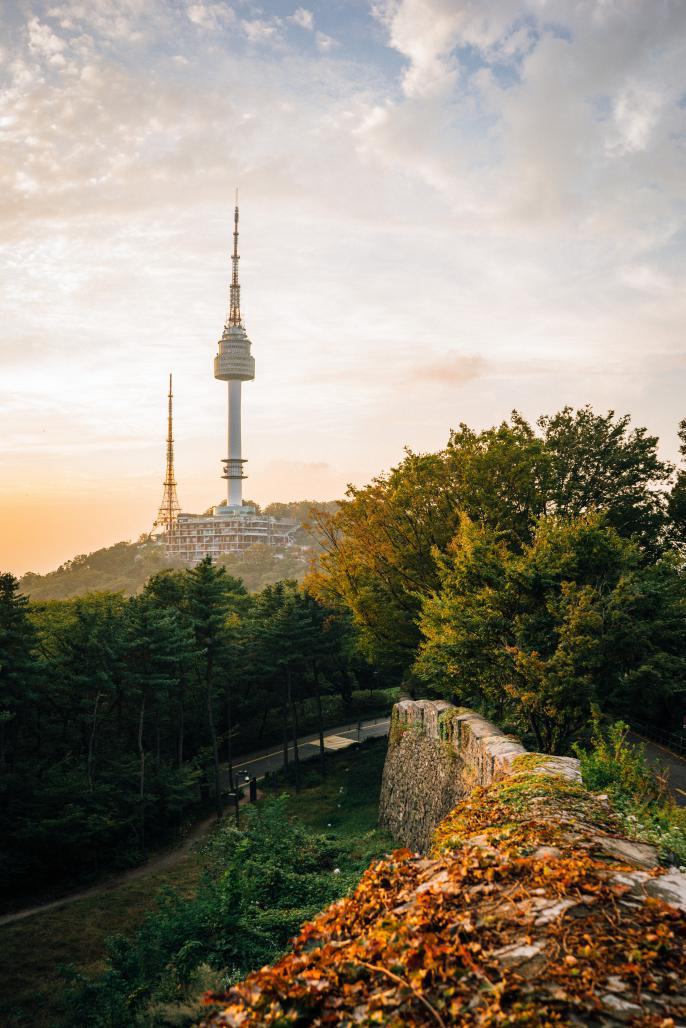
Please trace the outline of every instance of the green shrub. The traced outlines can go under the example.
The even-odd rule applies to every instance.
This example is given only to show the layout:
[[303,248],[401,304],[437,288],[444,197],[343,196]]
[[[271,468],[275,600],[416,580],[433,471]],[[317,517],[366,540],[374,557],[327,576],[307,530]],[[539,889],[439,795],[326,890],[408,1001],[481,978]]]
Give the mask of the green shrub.
[[677,806],[668,792],[665,776],[658,775],[647,762],[644,745],[631,744],[628,739],[629,727],[620,720],[604,728],[598,716],[594,719],[590,748],[586,749],[575,743],[574,752],[580,760],[583,782],[592,791],[606,793],[621,817],[628,835],[649,842],[656,846],[662,858],[668,862],[686,866],[686,809]]
[[647,763],[644,746],[628,743],[629,728],[623,721],[617,721],[604,729],[600,720],[597,716],[593,722],[591,748],[587,751],[576,743],[573,750],[580,760],[583,780],[590,790],[607,792],[615,803],[622,805],[630,804],[642,808],[663,801],[665,797],[665,786]]
[[245,810],[240,830],[227,823],[222,824],[205,848],[206,872],[195,897],[186,900],[170,888],[161,893],[154,909],[131,940],[121,936],[109,940],[107,969],[94,982],[67,970],[70,979],[68,1024],[98,1028],[129,1028],[163,1024],[161,1010],[167,1005],[170,1019],[175,1005],[188,1003],[207,983],[208,975],[215,974],[214,987],[220,987],[277,958],[304,921],[354,886],[360,871],[341,860],[341,847],[287,815],[288,796],[281,795]]

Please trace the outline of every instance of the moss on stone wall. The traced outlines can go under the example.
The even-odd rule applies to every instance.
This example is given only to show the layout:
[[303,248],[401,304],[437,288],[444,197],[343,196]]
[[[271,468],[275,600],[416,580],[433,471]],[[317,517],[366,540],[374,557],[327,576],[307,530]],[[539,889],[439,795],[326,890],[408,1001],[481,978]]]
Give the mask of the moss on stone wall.
[[[584,790],[575,760],[526,753],[478,716],[468,717],[464,752],[446,730],[459,716],[427,703],[406,703],[388,751],[382,794],[385,822],[419,848],[432,844],[430,857],[405,848],[370,866],[353,895],[331,906],[303,929],[290,953],[272,967],[264,968],[217,998],[222,1008],[205,1023],[230,1028],[302,1028],[313,1025],[407,1028],[510,1025],[639,1026],[671,1028],[686,1024],[686,878],[675,869],[661,866],[655,847],[624,838],[620,821],[607,801]],[[475,776],[483,784],[471,790]],[[422,731],[411,728],[421,718]]]
[[599,801],[580,784],[555,774],[524,770],[516,771],[511,777],[485,788],[477,788],[442,821],[432,836],[432,853],[437,854],[446,849],[453,849],[478,835],[493,844],[506,844],[513,856],[525,855],[540,845],[559,845],[567,836],[569,825],[573,823],[575,831],[621,833],[621,822],[606,802]]
[[674,1028],[686,1019],[686,884],[683,876],[657,865],[654,849],[618,837],[618,821],[609,806],[564,776],[519,768],[511,779],[478,789],[442,822],[435,833],[434,856],[427,858],[403,849],[368,869],[354,895],[332,906],[301,931],[292,951],[277,964],[252,975],[221,998],[223,1007],[207,1024],[244,1028],[327,1025],[400,1028],[505,1025],[550,1026],[558,1025],[599,1026],[635,1025]]
[[401,718],[397,704],[392,711],[389,729],[388,744],[390,749],[398,744],[402,736],[407,729],[407,723]]

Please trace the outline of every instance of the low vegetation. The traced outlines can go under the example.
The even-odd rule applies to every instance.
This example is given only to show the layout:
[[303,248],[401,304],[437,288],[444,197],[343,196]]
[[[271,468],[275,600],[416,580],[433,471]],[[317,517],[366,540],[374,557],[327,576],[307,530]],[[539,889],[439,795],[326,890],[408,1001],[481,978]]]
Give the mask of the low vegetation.
[[[173,874],[131,884],[55,912],[31,918],[0,929],[2,947],[21,958],[12,970],[6,961],[2,968],[0,1021],[15,1028],[33,1023],[37,1003],[44,1021],[58,1028],[118,1028],[179,1026],[190,1024],[201,1011],[201,992],[237,981],[252,969],[279,956],[301,924],[328,903],[353,888],[366,865],[390,847],[392,841],[377,828],[377,805],[386,744],[381,739],[331,756],[326,779],[305,766],[301,791],[296,795],[282,776],[273,778],[261,803],[242,812],[240,831],[227,819],[212,833],[205,846]],[[154,885],[165,884],[154,901]]]
[[657,774],[647,762],[643,745],[629,742],[629,728],[621,721],[605,727],[600,718],[596,717],[593,724],[591,745],[587,747],[575,746],[575,753],[580,759],[584,784],[590,790],[608,795],[622,822],[623,831],[630,837],[643,839],[655,845],[663,858],[686,869],[686,808],[678,806],[670,795],[666,778]]
[[[209,1015],[203,1025],[249,1028],[323,1024],[429,1028],[469,1025],[638,1024],[666,1027],[681,1023],[684,1015],[683,968],[686,957],[686,916],[675,901],[670,870],[657,864],[646,874],[646,849],[622,841],[622,819],[603,795],[593,796],[579,782],[554,773],[555,759],[521,757],[512,775],[486,788],[477,788],[439,824],[429,858],[403,848],[370,866],[353,895],[327,909],[302,929],[290,952],[272,966],[261,969],[223,993],[219,1012]],[[620,777],[631,790],[643,776],[631,754],[623,754]],[[586,767],[604,768],[605,760],[597,748]]]

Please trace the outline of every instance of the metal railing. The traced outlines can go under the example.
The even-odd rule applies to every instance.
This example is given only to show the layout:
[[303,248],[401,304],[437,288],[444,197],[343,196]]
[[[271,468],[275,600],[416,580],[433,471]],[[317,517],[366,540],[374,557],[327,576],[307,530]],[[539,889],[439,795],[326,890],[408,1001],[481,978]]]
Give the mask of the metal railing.
[[[358,743],[364,740],[365,732],[384,726],[384,731],[370,733],[366,738],[388,734],[390,724],[390,715],[384,715],[373,718],[363,718],[323,730],[324,737],[350,735],[356,736],[352,741]],[[260,778],[263,774],[281,770],[283,763],[283,751],[279,743],[274,743],[273,749],[254,754],[236,755],[234,762],[234,772],[237,777],[242,777],[244,768],[260,764]],[[308,732],[298,736],[298,747],[304,751],[309,746],[312,750],[319,745],[317,733]],[[313,752],[301,752],[300,761],[304,764],[317,758],[318,754]],[[228,789],[228,772],[223,764],[220,772],[224,785]],[[288,748],[289,755],[293,753],[293,743],[289,739]]]
[[628,722],[631,728],[638,734],[653,742],[663,746],[670,751],[681,756],[686,756],[686,734],[682,732],[669,732],[641,722],[632,720]]

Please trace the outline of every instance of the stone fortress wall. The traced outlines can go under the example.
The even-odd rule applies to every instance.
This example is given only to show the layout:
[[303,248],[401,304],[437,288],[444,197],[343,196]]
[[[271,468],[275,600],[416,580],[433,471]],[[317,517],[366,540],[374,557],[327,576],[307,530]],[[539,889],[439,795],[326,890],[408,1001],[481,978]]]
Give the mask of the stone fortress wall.
[[[380,824],[404,845],[424,853],[429,848],[435,828],[449,812],[477,786],[487,786],[509,775],[514,760],[527,754],[526,750],[515,738],[506,735],[480,715],[469,709],[456,707],[444,701],[424,700],[403,700],[394,705],[380,801]],[[541,756],[540,768],[533,762],[531,769],[559,775],[580,782],[579,761],[574,758]]]
[[405,847],[370,865],[353,894],[333,904],[304,927],[285,957],[229,989],[204,1025],[251,1028],[285,1025],[386,1025],[390,1028],[479,1028],[495,1024],[686,1028],[686,876],[652,845],[631,836],[606,796],[593,794],[583,787],[578,760],[530,753],[476,713],[438,701],[403,701],[394,707],[381,795],[381,821]]

